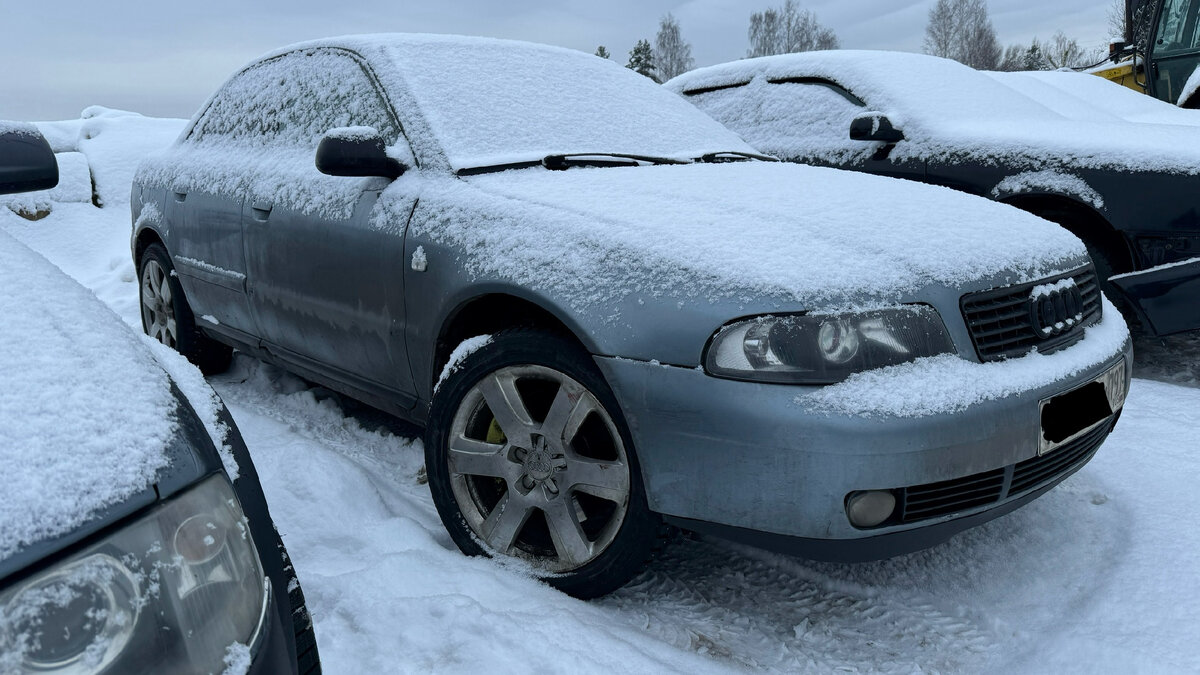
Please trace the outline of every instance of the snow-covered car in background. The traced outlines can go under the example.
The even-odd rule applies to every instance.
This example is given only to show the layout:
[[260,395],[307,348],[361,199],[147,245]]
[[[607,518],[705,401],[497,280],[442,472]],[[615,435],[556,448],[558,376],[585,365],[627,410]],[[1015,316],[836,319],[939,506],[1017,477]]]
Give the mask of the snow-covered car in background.
[[953,61],[924,55],[850,50],[795,54],[738,61],[694,70],[665,84],[761,150],[789,161],[842,168],[942,185],[1007,203],[1063,225],[1086,243],[1105,290],[1117,293],[1124,308],[1150,334],[1163,335],[1200,328],[1200,197],[1195,187],[1200,171],[1200,114],[1178,109],[1088,75],[1065,73],[982,73]]
[[[0,673],[213,672],[316,673],[320,670],[311,622],[296,576],[272,522],[253,465],[231,417],[196,370],[163,348],[161,364],[148,345],[95,297],[46,260],[5,233],[0,233],[0,394],[0,473],[6,478],[0,508]],[[28,125],[18,133],[0,136],[0,193],[53,187],[47,177],[55,157],[36,130]],[[16,152],[7,142],[16,135],[26,147],[34,137],[41,152]]]
[[510,556],[566,592],[590,597],[620,586],[642,567],[655,541],[660,518],[685,527],[832,560],[874,559],[929,546],[1032,500],[1087,462],[1114,426],[1129,380],[1129,343],[1124,321],[1101,296],[1083,244],[1063,229],[1014,209],[946,190],[835,170],[764,161],[749,145],[683,100],[627,69],[580,52],[518,42],[446,36],[383,35],[331,39],[290,46],[247,65],[210,98],[172,148],[143,162],[134,181],[132,251],[141,280],[145,330],[210,369],[220,368],[234,346],[425,426],[426,469],[434,501],[454,542],[466,553]]

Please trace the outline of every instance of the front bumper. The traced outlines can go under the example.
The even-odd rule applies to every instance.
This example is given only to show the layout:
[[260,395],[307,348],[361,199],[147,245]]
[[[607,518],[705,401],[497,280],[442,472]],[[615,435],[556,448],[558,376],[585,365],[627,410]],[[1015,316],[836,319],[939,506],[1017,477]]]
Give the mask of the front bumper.
[[[1085,438],[1054,450],[1073,452],[1075,460],[1046,473],[1046,462],[1067,455],[1039,455],[1041,402],[1093,380],[1124,361],[1126,388],[1133,359],[1129,340],[1106,359],[1070,377],[953,412],[907,417],[815,412],[797,402],[797,387],[722,380],[701,371],[605,357],[596,360],[620,403],[637,450],[650,508],[683,526],[820,559],[861,560],[881,558],[934,545],[960,531],[1002,515],[1037,497],[1086,462],[1111,430],[1119,409]],[[847,495],[860,490],[888,490],[960,480],[999,471],[1002,480],[997,500],[910,522],[895,522],[871,529],[856,529],[846,516]],[[1016,484],[1018,471],[1035,481]]]

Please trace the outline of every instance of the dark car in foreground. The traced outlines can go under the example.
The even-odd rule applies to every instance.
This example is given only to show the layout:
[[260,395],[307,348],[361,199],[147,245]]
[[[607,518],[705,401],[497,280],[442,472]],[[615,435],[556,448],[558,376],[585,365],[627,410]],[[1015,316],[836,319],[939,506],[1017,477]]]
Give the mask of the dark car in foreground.
[[1004,202],[1060,224],[1085,241],[1103,286],[1146,333],[1162,335],[1200,328],[1200,195],[1195,188],[1200,172],[1200,131],[1193,111],[1180,110],[1084,74],[983,73],[953,61],[924,55],[846,50],[749,59],[695,70],[665,84],[761,150],[789,161],[841,168],[941,185]]
[[[101,302],[49,262],[7,234],[0,233],[0,394],[0,469],[5,482],[0,506],[0,673],[318,673],[320,669],[312,627],[297,578],[273,524],[249,454],[229,413],[190,365],[172,353],[139,337]],[[55,158],[34,127],[9,125],[8,134],[0,134],[0,173],[3,192],[46,188]],[[42,152],[8,152],[13,138]]]
[[[504,556],[567,592],[586,597],[608,592],[638,572],[655,544],[661,521],[835,561],[878,558],[926,547],[1029,502],[1087,463],[1107,436],[1122,408],[1129,376],[1129,339],[1123,320],[1101,296],[1083,243],[1063,229],[1012,208],[945,190],[848,172],[771,161],[697,109],[633,71],[581,52],[525,43],[449,36],[377,35],[326,39],[280,49],[238,71],[199,112],[174,146],[141,163],[132,193],[133,254],[141,280],[145,330],[209,369],[221,368],[234,347],[425,426],[425,460],[432,499],[454,542],[467,554]],[[177,279],[166,296],[149,279]]]

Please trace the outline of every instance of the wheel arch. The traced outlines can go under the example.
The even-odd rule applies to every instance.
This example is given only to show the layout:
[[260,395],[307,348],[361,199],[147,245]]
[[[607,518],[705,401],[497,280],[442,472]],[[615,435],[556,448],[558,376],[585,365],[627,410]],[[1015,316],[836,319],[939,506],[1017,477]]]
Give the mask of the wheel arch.
[[165,241],[163,237],[151,226],[144,226],[134,235],[133,252],[133,258],[135,267],[140,266],[140,262],[143,254],[147,247],[156,243],[166,248]]
[[1006,196],[999,201],[1059,224],[1085,242],[1090,250],[1098,250],[1104,254],[1116,273],[1133,272],[1135,260],[1126,238],[1094,207],[1071,197],[1059,193],[1024,193]]
[[463,340],[482,334],[493,334],[502,330],[523,327],[531,327],[545,330],[570,340],[589,353],[595,353],[594,345],[582,337],[585,333],[571,321],[542,303],[507,290],[492,290],[468,298],[458,303],[443,319],[433,350],[429,383],[430,391],[451,353]]

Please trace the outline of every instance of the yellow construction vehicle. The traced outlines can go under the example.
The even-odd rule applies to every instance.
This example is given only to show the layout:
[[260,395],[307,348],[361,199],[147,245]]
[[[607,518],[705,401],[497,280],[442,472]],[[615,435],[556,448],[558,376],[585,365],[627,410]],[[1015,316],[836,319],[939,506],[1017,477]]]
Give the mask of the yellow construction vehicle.
[[1189,108],[1200,108],[1200,22],[1200,0],[1126,0],[1126,34],[1123,41],[1112,44],[1110,61],[1092,68],[1089,72],[1156,97],[1167,102]]

